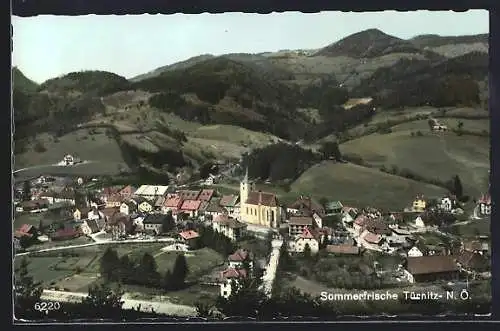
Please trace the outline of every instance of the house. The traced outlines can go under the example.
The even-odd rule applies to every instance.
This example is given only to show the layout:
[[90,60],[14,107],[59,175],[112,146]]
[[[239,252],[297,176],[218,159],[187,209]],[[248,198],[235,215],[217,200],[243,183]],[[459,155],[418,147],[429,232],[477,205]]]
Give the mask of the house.
[[113,216],[115,214],[119,212],[119,208],[112,207],[114,208],[105,208],[100,211],[104,217],[105,221],[108,222]]
[[128,185],[118,191],[118,194],[122,196],[123,199],[129,199],[133,196],[137,189],[137,188],[131,185]]
[[325,214],[328,215],[334,215],[342,213],[343,206],[341,202],[339,201],[331,201],[325,204]]
[[218,216],[226,214],[230,217],[233,217],[229,213],[224,207],[220,205],[220,201],[222,201],[222,199],[214,198],[209,202],[207,207],[205,209],[205,215],[211,216],[213,220],[214,219]]
[[107,202],[108,198],[112,197],[110,196],[120,195],[119,193],[123,187],[121,186],[112,186],[110,187],[104,187],[102,190],[99,198],[105,203]]
[[[84,227],[88,228],[85,230],[90,233],[88,235],[99,232],[104,228],[104,222],[94,219],[88,219],[84,221],[84,225],[82,225],[82,232]],[[86,234],[85,231],[84,234]]]
[[353,229],[354,229],[356,233],[360,234],[364,229],[365,224],[369,221],[369,218],[365,215],[358,215],[354,220],[353,225]]
[[96,207],[92,207],[90,211],[88,212],[87,217],[88,219],[97,220],[101,219],[105,219],[105,216],[102,211],[98,210],[98,208]]
[[119,212],[116,212],[112,217],[107,223],[106,227],[106,231],[112,234],[113,239],[118,239],[125,236],[125,235],[133,232],[133,223],[130,218],[130,216]]
[[179,191],[179,196],[180,196],[182,200],[197,200],[201,193],[201,190],[183,190]]
[[432,131],[437,132],[443,132],[448,130],[447,126],[445,125],[440,124],[436,124],[432,126]]
[[152,201],[145,198],[140,197],[136,197],[132,200],[137,204],[137,211],[141,213],[151,213],[154,209],[154,204]]
[[423,252],[416,246],[414,246],[408,251],[407,256],[410,257],[420,257],[424,256]]
[[21,234],[31,236],[29,237],[37,235],[38,231],[36,227],[32,225],[27,224],[23,224],[18,230]]
[[129,215],[137,211],[138,210],[138,206],[137,205],[134,201],[130,200],[126,201],[123,201],[121,205],[120,206],[120,212],[126,215]]
[[252,253],[246,249],[242,249],[240,248],[230,255],[228,257],[229,268],[238,269],[245,268],[245,263],[248,263],[249,270],[253,270],[253,262],[254,258]]
[[489,252],[489,244],[486,242],[482,242],[478,240],[473,240],[475,241],[468,241],[463,243],[463,248],[462,246],[463,251],[465,251],[479,254],[483,255],[487,255]]
[[167,215],[159,214],[149,214],[143,219],[144,231],[151,231],[157,234],[163,233],[165,231],[169,231],[173,230],[175,226],[175,222],[172,218]]
[[485,257],[485,256],[481,254],[468,251],[464,251],[456,257],[456,261],[461,271],[469,272],[470,273],[483,272],[488,271],[490,267],[490,263]]
[[411,257],[407,257],[406,267],[407,271],[411,274],[416,282],[429,282],[439,280],[452,280],[458,278],[459,269],[453,257],[445,255],[435,255],[431,256]]
[[342,223],[347,227],[352,227],[353,225],[354,219],[357,217],[358,213],[357,209],[356,208],[348,207],[343,207],[342,210],[341,214],[342,216]]
[[383,238],[381,235],[373,233],[367,230],[364,230],[360,236],[365,242],[371,245],[378,245],[382,244]]
[[201,202],[201,200],[184,200],[180,208],[180,211],[186,214],[190,217],[194,217],[198,216],[198,210],[200,206]]
[[304,212],[311,214],[315,212],[320,216],[325,216],[325,208],[318,202],[310,197],[300,196],[297,200],[287,207],[286,211],[287,211],[288,215],[303,215]]
[[146,185],[141,185],[134,193],[134,195],[140,197],[150,200],[155,201],[158,197],[163,196],[167,193],[168,187],[168,186]]
[[120,194],[116,193],[112,195],[111,195],[106,198],[105,205],[106,208],[115,208],[115,207],[119,208],[121,205],[124,199]]
[[190,248],[193,249],[195,249],[197,245],[197,240],[199,237],[199,236],[198,232],[191,230],[187,230],[189,231],[184,231],[180,233],[179,234],[180,240]]
[[37,212],[47,210],[50,204],[48,200],[44,199],[33,199],[35,200],[26,201],[22,201],[19,205],[20,208],[16,208],[16,211],[23,212]]
[[289,229],[289,233],[290,237],[294,237],[299,235],[302,234],[306,227],[307,228],[313,228],[316,226],[313,218],[311,217],[297,216],[291,216],[288,223]]
[[181,206],[183,201],[182,200],[179,196],[175,195],[168,195],[163,203],[162,208],[161,206],[161,211],[163,214],[167,214],[170,212],[176,212]]
[[224,195],[220,198],[219,205],[225,209],[228,213],[230,217],[235,217],[235,211],[237,208],[237,204],[239,200],[239,196],[238,195],[234,195],[230,194],[232,195]]
[[310,228],[306,227],[300,235],[293,240],[289,241],[288,247],[288,251],[298,253],[304,253],[306,246],[309,246],[311,254],[315,254],[318,253],[321,240],[321,236],[319,232],[315,229]]
[[68,240],[74,239],[80,237],[82,234],[80,230],[75,228],[67,227],[68,228],[60,229],[50,235],[50,239],[53,241]]
[[412,204],[412,211],[419,212],[424,212],[426,208],[427,203],[426,202],[423,195],[418,195]]
[[341,244],[339,245],[327,245],[325,249],[328,253],[339,255],[359,255],[361,252],[360,247],[353,245]]
[[478,202],[478,209],[480,216],[487,216],[491,215],[491,196],[488,194],[486,194],[481,197]]
[[438,208],[446,212],[451,212],[456,207],[457,203],[456,198],[453,196],[445,196],[439,201]]
[[414,221],[414,226],[418,228],[425,228],[426,226],[421,216],[420,215],[416,217]]
[[227,299],[231,296],[234,285],[237,289],[241,284],[241,280],[247,278],[248,274],[246,269],[239,269],[229,268],[221,272],[220,283],[220,296],[221,296]]
[[240,183],[240,219],[244,222],[255,225],[259,225],[272,228],[277,228],[282,221],[283,217],[281,208],[278,199],[274,193],[269,193],[255,190],[255,182],[248,181],[248,168],[244,178]]
[[73,189],[64,187],[66,188],[64,188],[58,192],[54,191],[50,191],[44,192],[39,195],[39,199],[43,199],[48,201],[50,205],[51,204],[62,203],[66,203],[70,205],[75,205],[75,192]]
[[220,233],[234,241],[238,240],[246,235],[246,231],[247,225],[232,218],[225,214],[223,214],[214,218],[212,225],[213,230]]
[[212,198],[215,192],[213,189],[205,189],[203,190],[202,190],[197,198],[197,200],[206,201],[210,201]]
[[387,236],[391,235],[393,231],[392,230],[382,219],[367,219],[364,223],[363,227],[364,229],[369,231],[372,233],[383,236]]
[[73,211],[73,216],[74,220],[78,220],[87,219],[88,217],[88,215],[91,210],[91,208],[87,207],[82,207],[80,208],[76,208],[74,212]]

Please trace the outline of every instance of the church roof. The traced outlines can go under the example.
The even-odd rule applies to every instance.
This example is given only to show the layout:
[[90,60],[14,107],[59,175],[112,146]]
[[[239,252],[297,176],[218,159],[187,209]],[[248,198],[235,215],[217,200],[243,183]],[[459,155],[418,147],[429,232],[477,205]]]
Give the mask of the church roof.
[[259,191],[252,191],[251,193],[250,191],[246,202],[246,204],[255,205],[262,205],[270,207],[277,207],[278,203],[276,195],[272,193],[263,192]]

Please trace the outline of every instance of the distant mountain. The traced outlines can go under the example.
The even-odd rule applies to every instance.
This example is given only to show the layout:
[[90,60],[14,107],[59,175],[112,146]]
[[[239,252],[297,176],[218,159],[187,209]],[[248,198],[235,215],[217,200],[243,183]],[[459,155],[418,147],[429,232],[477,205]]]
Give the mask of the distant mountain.
[[423,53],[422,49],[405,40],[389,35],[377,29],[370,29],[353,34],[318,51],[315,55],[320,55],[332,57],[345,56],[356,58],[370,58],[377,57],[392,53]]
[[12,72],[12,78],[14,87],[19,90],[23,92],[34,92],[38,89],[39,85],[25,76],[17,67],[13,67]]
[[420,35],[410,39],[409,41],[416,46],[421,48],[426,47],[437,47],[445,45],[454,44],[461,44],[484,43],[488,43],[488,34],[471,35],[463,36],[442,36],[429,34],[427,35]]

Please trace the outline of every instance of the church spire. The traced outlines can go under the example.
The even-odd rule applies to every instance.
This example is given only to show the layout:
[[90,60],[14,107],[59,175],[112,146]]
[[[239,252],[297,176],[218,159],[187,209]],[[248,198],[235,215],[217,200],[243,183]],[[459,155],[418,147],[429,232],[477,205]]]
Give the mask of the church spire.
[[246,167],[245,176],[243,180],[245,183],[248,183],[248,166]]

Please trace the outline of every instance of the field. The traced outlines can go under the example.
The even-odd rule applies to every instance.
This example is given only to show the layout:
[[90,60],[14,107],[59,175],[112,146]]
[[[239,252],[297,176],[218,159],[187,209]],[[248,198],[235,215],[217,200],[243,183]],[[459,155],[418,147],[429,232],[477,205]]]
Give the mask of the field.
[[[395,127],[395,132],[388,134],[373,134],[349,141],[340,146],[343,153],[359,155],[365,162],[376,167],[384,166],[388,168],[396,166],[400,169],[407,169],[428,179],[438,179],[442,181],[446,181],[456,174],[460,176],[464,187],[464,194],[476,196],[486,189],[488,184],[488,171],[490,166],[489,155],[489,139],[475,136],[458,136],[454,133],[434,134],[422,130],[424,136],[411,136],[411,128],[417,128],[425,123],[412,123],[403,124]],[[479,128],[486,123],[481,120],[476,124]],[[472,125],[468,123],[464,125]]]
[[[489,132],[490,126],[490,121],[487,119],[472,120],[468,119],[444,118],[440,118],[439,121],[450,129],[456,129],[459,122],[463,122],[463,129],[468,131],[479,132],[485,131]],[[397,131],[415,131],[419,130],[425,133],[429,132],[429,126],[427,120],[419,120],[415,121],[409,122],[394,126],[390,129],[394,132]]]
[[410,180],[400,177],[384,173],[377,169],[363,167],[352,164],[338,164],[330,162],[324,162],[310,168],[305,172],[292,184],[291,189],[296,195],[303,194],[311,195],[319,198],[324,197],[329,199],[342,201],[345,205],[368,206],[398,210],[408,206],[418,193],[431,197],[444,195],[445,190],[439,187]]

